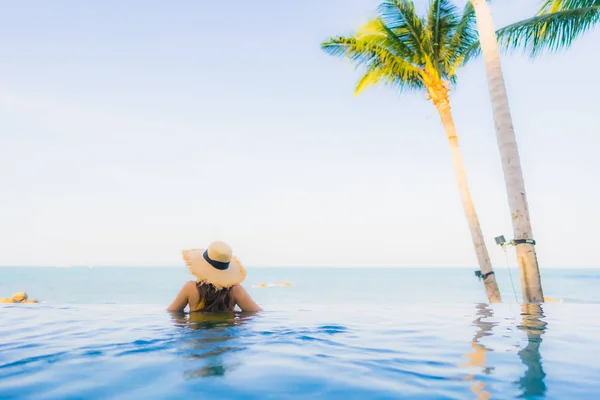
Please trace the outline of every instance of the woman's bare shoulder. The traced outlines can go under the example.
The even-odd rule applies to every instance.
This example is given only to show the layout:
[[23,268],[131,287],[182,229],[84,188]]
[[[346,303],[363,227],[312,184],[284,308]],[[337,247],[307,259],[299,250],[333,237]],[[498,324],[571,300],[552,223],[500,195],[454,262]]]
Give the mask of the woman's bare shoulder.
[[176,297],[171,304],[167,309],[169,311],[183,311],[188,304],[195,303],[198,297],[197,290],[195,290],[195,282],[189,281],[184,284],[180,290]]
[[242,311],[262,311],[262,308],[255,303],[246,290],[241,284],[239,284],[232,287],[230,292],[235,303],[239,306]]
[[230,290],[230,293],[233,298],[239,298],[239,297],[247,295],[247,292],[244,287],[240,284],[235,284],[237,285],[232,286]]
[[190,306],[190,310],[196,307],[200,301],[200,297],[197,286],[197,282],[195,281],[188,281],[184,286],[187,293],[188,299]]
[[198,295],[197,282],[193,281],[189,281],[184,284],[183,289],[191,301],[195,301],[198,299]]

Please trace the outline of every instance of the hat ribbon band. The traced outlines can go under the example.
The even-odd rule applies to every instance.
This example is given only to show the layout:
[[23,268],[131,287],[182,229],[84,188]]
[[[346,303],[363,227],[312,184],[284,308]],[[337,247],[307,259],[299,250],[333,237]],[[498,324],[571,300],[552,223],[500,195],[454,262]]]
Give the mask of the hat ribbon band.
[[204,258],[210,265],[219,270],[225,270],[229,268],[230,262],[221,262],[210,259],[209,255],[208,254],[208,250],[206,250],[203,254]]

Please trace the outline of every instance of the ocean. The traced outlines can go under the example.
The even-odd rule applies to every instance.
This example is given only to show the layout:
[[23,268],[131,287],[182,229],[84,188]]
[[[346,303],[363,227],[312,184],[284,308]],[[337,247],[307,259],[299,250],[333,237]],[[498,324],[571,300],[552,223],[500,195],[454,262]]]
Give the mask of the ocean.
[[[160,268],[107,268],[4,267],[0,269],[0,297],[10,297],[14,292],[25,291],[40,304],[0,304],[0,399],[168,399],[196,395],[211,399],[590,399],[600,395],[600,269],[541,269],[545,295],[560,301],[540,305],[521,305],[518,271],[496,268],[504,303],[487,306],[482,284],[471,269],[285,268],[249,268],[245,287],[264,310],[257,314],[213,315],[183,315],[164,311],[184,282],[191,278],[184,267]],[[256,287],[261,283],[268,283],[291,282],[289,287]]]

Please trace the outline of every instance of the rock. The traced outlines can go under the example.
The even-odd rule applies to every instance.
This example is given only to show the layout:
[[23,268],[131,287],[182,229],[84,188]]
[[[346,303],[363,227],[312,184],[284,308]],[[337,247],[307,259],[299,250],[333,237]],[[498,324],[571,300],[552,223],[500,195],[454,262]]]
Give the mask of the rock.
[[38,301],[34,299],[28,299],[28,296],[26,292],[19,292],[14,294],[11,298],[0,298],[0,303],[38,303]]
[[15,303],[15,301],[11,298],[0,298],[0,303]]
[[11,298],[17,302],[21,302],[24,301],[28,299],[28,297],[27,293],[23,292],[17,292],[19,293],[15,293]]

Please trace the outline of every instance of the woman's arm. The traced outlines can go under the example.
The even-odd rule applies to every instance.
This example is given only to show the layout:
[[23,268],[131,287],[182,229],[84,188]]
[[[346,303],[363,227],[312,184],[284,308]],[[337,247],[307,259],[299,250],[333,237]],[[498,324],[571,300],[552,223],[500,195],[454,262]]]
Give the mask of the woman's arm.
[[181,289],[172,303],[167,309],[167,311],[183,311],[189,303],[189,298],[190,288],[192,285],[195,290],[195,283],[191,281],[185,284]]
[[232,289],[235,301],[242,311],[252,311],[250,312],[262,311],[261,307],[257,305],[247,292],[244,287],[240,285],[235,285]]

